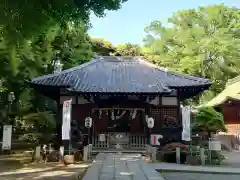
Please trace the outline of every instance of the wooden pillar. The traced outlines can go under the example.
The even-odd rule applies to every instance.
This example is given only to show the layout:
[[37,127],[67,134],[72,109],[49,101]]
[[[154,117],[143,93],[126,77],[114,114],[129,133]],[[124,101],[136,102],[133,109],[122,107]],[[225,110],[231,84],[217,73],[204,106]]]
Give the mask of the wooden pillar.
[[179,121],[179,124],[182,125],[182,118],[181,113],[180,100],[179,92],[177,89],[177,104],[178,102],[177,107],[177,113]]
[[[151,142],[150,137],[150,131],[148,127],[147,126],[146,120],[145,119],[146,127],[146,134],[148,138],[147,137],[148,141],[146,142],[150,145],[151,144],[150,140]],[[145,118],[147,114],[148,118],[150,114],[150,108],[149,104],[146,104],[145,111]]]
[[62,110],[60,102],[60,96],[61,98],[60,92],[59,90],[59,94],[56,100],[57,105],[56,120],[56,124],[57,136],[57,140],[60,146],[61,144],[62,146],[62,118],[61,114],[62,114],[61,112]]

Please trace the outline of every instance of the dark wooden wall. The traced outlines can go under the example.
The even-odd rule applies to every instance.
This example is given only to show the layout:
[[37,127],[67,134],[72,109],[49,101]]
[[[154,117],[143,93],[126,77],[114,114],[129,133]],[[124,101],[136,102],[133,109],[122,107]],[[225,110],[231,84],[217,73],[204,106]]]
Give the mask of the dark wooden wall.
[[152,133],[161,133],[161,129],[164,128],[164,124],[167,119],[166,120],[166,116],[168,117],[175,118],[177,124],[180,125],[181,121],[181,117],[179,116],[178,111],[179,107],[177,106],[153,106],[150,108],[149,117],[150,117],[154,118],[155,122],[154,124],[154,128],[152,129]]
[[[130,127],[130,132],[133,133],[141,133],[146,132],[146,123],[144,126],[145,120],[145,116],[147,113],[149,117],[153,117],[155,121],[155,125],[153,129],[152,128],[152,133],[161,133],[161,128],[163,127],[165,118],[166,115],[175,118],[178,122],[179,125],[181,123],[180,118],[178,114],[178,106],[157,106],[149,105],[151,106],[143,105],[138,105],[138,107],[132,107],[130,103],[125,105],[126,106],[122,105],[118,107],[127,108],[142,108],[146,110],[144,112],[144,110],[138,113],[135,119],[129,121]],[[72,107],[72,120],[76,120],[78,122],[78,126],[85,129],[85,133],[87,130],[84,126],[84,121],[86,117],[91,117],[93,120],[93,131],[96,132],[106,132],[108,128],[108,121],[109,117],[105,114],[107,113],[102,113],[102,116],[100,120],[99,117],[97,113],[93,113],[93,109],[98,107],[93,103],[89,103],[85,104],[73,104]],[[105,108],[111,108],[107,104]],[[60,112],[62,113],[62,105],[61,108]],[[62,119],[62,114],[61,117]]]
[[228,134],[234,134],[236,132],[240,133],[240,102],[238,101],[233,101],[229,103],[226,103],[220,106],[222,112],[224,116],[224,120],[226,125],[227,125],[228,130]]

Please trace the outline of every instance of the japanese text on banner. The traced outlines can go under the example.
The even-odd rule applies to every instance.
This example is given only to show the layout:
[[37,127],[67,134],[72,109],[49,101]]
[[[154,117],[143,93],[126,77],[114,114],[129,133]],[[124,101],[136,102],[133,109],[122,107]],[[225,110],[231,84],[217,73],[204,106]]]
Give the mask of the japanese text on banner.
[[71,122],[71,106],[72,100],[66,100],[68,101],[64,101],[63,106],[63,111],[62,126],[62,140],[69,140],[70,138]]

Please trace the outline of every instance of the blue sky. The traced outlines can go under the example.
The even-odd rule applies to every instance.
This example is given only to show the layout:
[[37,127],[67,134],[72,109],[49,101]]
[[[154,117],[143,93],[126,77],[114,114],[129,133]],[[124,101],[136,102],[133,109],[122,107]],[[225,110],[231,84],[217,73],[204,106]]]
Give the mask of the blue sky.
[[240,7],[240,0],[128,0],[128,2],[124,3],[120,10],[116,11],[107,12],[105,18],[98,18],[93,15],[91,18],[91,22],[94,27],[89,30],[89,34],[93,37],[98,37],[103,38],[111,42],[115,45],[129,42],[132,43],[141,44],[144,36],[145,36],[144,29],[150,22],[155,20],[159,20],[166,24],[167,18],[171,16],[173,12],[184,9],[195,8],[199,6],[218,4],[223,3],[227,5],[232,6]]

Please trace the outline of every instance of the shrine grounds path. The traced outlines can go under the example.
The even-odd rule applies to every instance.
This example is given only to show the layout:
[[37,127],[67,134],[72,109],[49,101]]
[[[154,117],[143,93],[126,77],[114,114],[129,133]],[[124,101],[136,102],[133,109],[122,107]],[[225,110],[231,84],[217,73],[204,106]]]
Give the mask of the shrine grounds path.
[[160,173],[158,172],[149,165],[143,158],[140,154],[107,154],[101,153],[97,155],[95,160],[83,178],[83,180],[164,180]]

